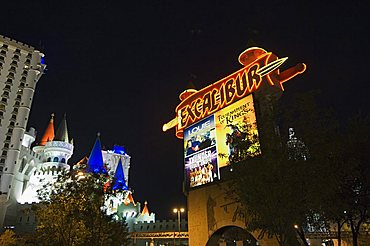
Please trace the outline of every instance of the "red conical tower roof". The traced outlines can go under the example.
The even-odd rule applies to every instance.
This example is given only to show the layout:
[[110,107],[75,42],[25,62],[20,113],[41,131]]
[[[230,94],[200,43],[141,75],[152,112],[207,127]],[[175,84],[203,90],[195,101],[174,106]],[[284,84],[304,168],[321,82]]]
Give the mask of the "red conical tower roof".
[[124,201],[124,203],[126,206],[130,204],[131,202],[135,207],[136,205],[131,192],[130,192],[127,197]]
[[52,113],[51,116],[51,118],[43,136],[42,137],[40,142],[39,145],[43,146],[48,142],[53,140],[54,138],[54,113]]
[[150,215],[147,205],[147,201],[145,201],[144,206],[144,207],[141,214],[143,215],[148,214],[146,215]]

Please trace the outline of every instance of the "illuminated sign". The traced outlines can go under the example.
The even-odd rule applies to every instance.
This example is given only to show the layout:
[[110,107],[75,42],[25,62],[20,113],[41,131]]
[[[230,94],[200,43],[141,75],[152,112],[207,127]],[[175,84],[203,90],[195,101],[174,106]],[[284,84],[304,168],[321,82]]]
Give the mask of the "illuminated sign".
[[176,108],[176,113],[177,117],[162,126],[164,131],[176,126],[176,137],[183,138],[184,134],[183,132],[186,127],[226,107],[236,101],[255,91],[260,87],[262,83],[267,83],[273,86],[277,86],[283,91],[283,83],[295,76],[305,71],[306,65],[301,63],[282,72],[278,69],[288,58],[279,58],[275,55],[260,48],[255,47],[245,50],[239,57],[239,61],[244,67],[230,75],[198,91],[194,90],[187,90],[180,94],[181,103]]
[[180,94],[180,103],[176,108],[176,118],[163,125],[163,132],[176,126],[176,136],[184,140],[184,154],[186,187],[192,188],[220,180],[220,168],[261,154],[258,130],[252,92],[258,90],[263,83],[284,90],[283,83],[306,70],[306,66],[303,62],[281,72],[279,68],[288,58],[279,58],[275,55],[260,48],[254,47],[246,50],[240,54],[238,60],[244,67],[230,75],[198,91],[194,89],[188,89]]
[[219,168],[229,165],[230,162],[238,162],[250,157],[258,156],[261,153],[256,120],[252,95],[249,95],[226,107],[188,127],[184,131],[184,156],[186,181],[187,187],[191,188],[213,182],[220,179],[220,175]]
[[215,121],[213,115],[212,115],[185,129],[184,136],[184,146],[185,168],[187,187],[194,187],[213,182],[215,180],[219,179],[218,157],[217,153],[216,144]]
[[248,95],[242,99],[218,111],[214,114],[215,122],[218,158],[218,165],[220,168],[226,166],[231,162],[238,162],[247,158],[256,156],[261,153],[255,112],[252,95]]

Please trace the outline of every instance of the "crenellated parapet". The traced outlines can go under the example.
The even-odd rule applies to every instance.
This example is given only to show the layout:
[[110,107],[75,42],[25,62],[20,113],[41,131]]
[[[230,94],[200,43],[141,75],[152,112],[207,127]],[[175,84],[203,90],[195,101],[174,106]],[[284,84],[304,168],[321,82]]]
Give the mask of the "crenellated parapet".
[[54,148],[61,149],[65,149],[72,153],[73,151],[73,145],[69,143],[61,141],[52,141],[47,143],[46,142],[45,148],[49,148],[50,149]]
[[[178,221],[176,220],[158,220],[154,222],[138,222],[134,224],[134,226],[133,231],[138,232],[162,232],[175,231],[179,231],[178,228]],[[187,232],[188,230],[188,224],[186,219],[182,219],[180,223],[180,231]]]
[[48,167],[42,167],[38,170],[35,170],[33,175],[38,176],[58,176],[66,172],[66,170],[60,167],[50,166],[46,166]]

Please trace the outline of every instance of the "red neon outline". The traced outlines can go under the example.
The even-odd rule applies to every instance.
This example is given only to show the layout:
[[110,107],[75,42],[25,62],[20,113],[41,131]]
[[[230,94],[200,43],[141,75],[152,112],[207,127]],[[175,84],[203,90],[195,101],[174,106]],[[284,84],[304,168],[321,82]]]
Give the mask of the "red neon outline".
[[[278,59],[278,57],[271,52],[268,52],[261,48],[255,47],[246,50],[239,55],[238,60],[244,67],[226,77],[223,78],[209,85],[198,91],[194,89],[188,89],[181,93],[179,97],[182,100],[175,110],[177,116],[181,111],[185,115],[186,119],[185,123],[181,124],[181,128],[179,129],[180,123],[182,119],[178,119],[179,122],[176,126],[176,136],[179,138],[183,138],[183,130],[190,125],[204,118],[225,107],[246,96],[259,89],[263,81],[266,79],[271,86],[277,85],[280,89],[284,91],[283,83],[289,80],[297,75],[302,73],[306,70],[306,66],[304,63],[300,63],[295,66],[285,70],[282,72],[277,68],[271,71],[264,76],[260,76],[257,72],[261,67],[261,61],[263,60],[264,67],[269,64],[269,63]],[[254,81],[249,89],[250,84],[248,80],[248,73],[253,65],[257,65],[256,74],[261,78],[258,84]],[[204,96],[208,93],[210,93],[211,106],[213,98],[211,94],[215,91],[214,103],[215,109],[211,110],[203,108]],[[228,103],[226,100],[225,83],[232,79],[233,81],[231,85],[235,91]],[[246,76],[246,87],[242,95],[238,97],[236,90],[236,83],[241,83],[243,76]],[[188,112],[183,112],[183,110],[187,111],[188,106],[194,115],[194,121]],[[202,113],[198,118],[195,114],[195,111]],[[221,92],[224,96],[224,100],[221,104]],[[245,55],[247,60],[242,62],[241,59]],[[194,103],[193,107],[190,106]]]
[[[193,121],[192,117],[186,112],[186,123],[181,124],[181,129],[178,130],[183,129],[201,119],[211,114],[212,112],[203,112],[200,117],[196,116],[192,107],[191,106],[193,102],[201,101],[203,102],[204,95],[209,91],[211,87],[216,87],[212,89],[217,89],[220,95],[222,86],[225,91],[225,84],[232,79],[232,86],[235,91],[232,97],[229,101],[224,100],[224,102],[216,108],[213,112],[219,110],[231,104],[242,97],[237,96],[235,86],[236,80],[240,75],[244,73],[248,74],[249,70],[252,66],[257,65],[257,71],[260,67],[259,61],[263,60],[266,64],[266,59],[270,57],[271,52],[269,52],[260,57],[253,63],[245,67],[222,79],[221,79],[214,83],[202,89],[191,95],[180,103],[176,108],[177,113],[179,106],[186,105],[180,109],[187,111],[187,107],[191,107],[191,110],[195,117]],[[258,89],[262,83],[264,77],[261,77],[260,83],[257,84],[253,81],[252,86],[249,91],[248,85],[245,91],[248,91],[248,94]],[[197,97],[193,98],[194,95],[197,95]],[[258,76],[260,74],[256,73]]]
[[[295,73],[281,80],[279,80],[280,88],[284,91],[283,83],[284,83],[294,77],[299,74],[301,74],[306,71],[307,66],[306,65],[305,63],[300,63],[295,66],[291,68],[290,69],[297,69]],[[283,71],[283,73],[288,71],[289,69],[288,70]],[[297,66],[302,66],[301,68]],[[282,74],[281,72],[280,74]]]

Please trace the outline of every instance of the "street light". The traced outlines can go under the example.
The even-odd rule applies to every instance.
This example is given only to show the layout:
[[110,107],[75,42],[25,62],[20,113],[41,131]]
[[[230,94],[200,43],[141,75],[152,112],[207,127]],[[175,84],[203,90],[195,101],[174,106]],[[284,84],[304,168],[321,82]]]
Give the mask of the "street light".
[[177,213],[178,219],[178,230],[179,234],[178,237],[180,237],[181,226],[180,228],[181,215],[179,215],[185,211],[185,209],[183,208],[179,208],[181,209],[174,208],[173,211],[175,213]]

